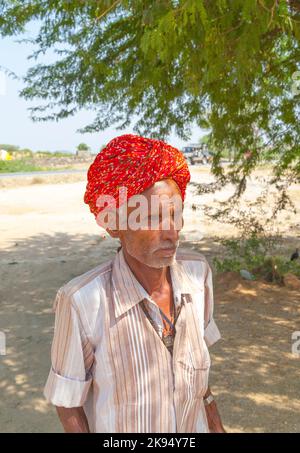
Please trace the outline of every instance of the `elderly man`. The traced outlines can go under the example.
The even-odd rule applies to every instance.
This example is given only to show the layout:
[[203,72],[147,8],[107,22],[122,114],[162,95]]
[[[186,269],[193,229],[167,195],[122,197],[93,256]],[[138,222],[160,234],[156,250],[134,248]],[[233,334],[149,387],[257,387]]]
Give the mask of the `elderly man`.
[[[58,414],[66,432],[157,433],[225,432],[216,405],[208,384],[210,361],[208,347],[221,338],[213,317],[213,294],[211,269],[203,255],[178,249],[181,214],[178,198],[183,202],[190,175],[185,159],[179,151],[164,142],[133,135],[123,135],[112,140],[96,157],[88,172],[88,182],[84,199],[100,225],[104,226],[111,236],[120,240],[121,246],[112,259],[73,279],[59,289],[55,301],[55,329],[51,355],[52,365],[44,392],[46,399],[57,407]],[[129,221],[136,208],[131,201],[142,196],[142,209]],[[116,214],[115,222],[104,223],[111,212]],[[120,196],[120,188],[125,189],[125,196]]]

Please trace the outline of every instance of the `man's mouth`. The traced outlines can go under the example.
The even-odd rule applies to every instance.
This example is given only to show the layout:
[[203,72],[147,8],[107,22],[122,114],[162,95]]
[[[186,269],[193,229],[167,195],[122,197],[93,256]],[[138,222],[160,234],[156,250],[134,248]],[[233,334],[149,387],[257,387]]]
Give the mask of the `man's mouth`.
[[168,256],[173,255],[176,251],[176,247],[172,247],[170,248],[163,248],[156,250],[159,252],[163,254]]

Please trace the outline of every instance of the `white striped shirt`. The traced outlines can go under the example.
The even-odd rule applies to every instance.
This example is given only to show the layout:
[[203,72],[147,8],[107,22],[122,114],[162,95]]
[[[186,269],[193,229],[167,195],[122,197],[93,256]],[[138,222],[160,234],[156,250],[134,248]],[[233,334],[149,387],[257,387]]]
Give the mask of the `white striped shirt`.
[[[112,433],[166,433],[209,432],[202,398],[207,390],[210,361],[208,347],[221,337],[213,318],[213,289],[211,268],[202,254],[178,248],[175,262],[170,268],[174,304],[183,304],[177,320],[173,354],[168,351],[161,338],[163,325],[158,306],[137,280],[127,264],[122,249],[113,258],[82,275],[73,279],[58,290],[54,303],[55,317],[55,328],[51,354],[52,365],[44,391],[45,398],[55,406],[73,407],[84,406],[91,432]],[[146,301],[153,317],[161,329],[158,333],[149,321],[140,304],[142,300]]]

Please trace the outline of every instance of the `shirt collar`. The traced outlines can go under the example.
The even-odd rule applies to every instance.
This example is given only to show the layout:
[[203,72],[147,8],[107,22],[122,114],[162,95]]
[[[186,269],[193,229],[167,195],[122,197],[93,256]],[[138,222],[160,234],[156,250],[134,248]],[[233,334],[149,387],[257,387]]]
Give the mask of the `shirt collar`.
[[[112,273],[113,299],[115,314],[116,318],[122,315],[144,299],[149,299],[149,294],[138,281],[131,270],[126,261],[124,255],[122,247],[114,257],[112,263]],[[184,264],[184,261],[178,260],[178,249],[177,251],[174,264],[170,265],[170,271],[174,300],[180,302],[182,299],[182,295],[189,295],[198,290],[194,280],[190,276],[188,270]]]

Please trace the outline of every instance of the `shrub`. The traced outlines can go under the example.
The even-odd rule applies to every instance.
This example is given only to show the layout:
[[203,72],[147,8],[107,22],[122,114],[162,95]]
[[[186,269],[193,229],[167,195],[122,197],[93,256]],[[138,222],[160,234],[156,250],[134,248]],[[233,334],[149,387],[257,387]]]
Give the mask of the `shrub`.
[[213,263],[217,272],[234,271],[238,272],[242,269],[245,269],[256,276],[272,282],[282,283],[284,274],[288,273],[292,273],[300,278],[300,264],[296,261],[290,261],[289,257],[283,257],[276,254],[276,245],[283,240],[277,236],[271,237],[252,235],[248,238],[240,238],[220,241],[225,247],[225,257],[221,259],[217,258],[213,258]]

